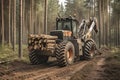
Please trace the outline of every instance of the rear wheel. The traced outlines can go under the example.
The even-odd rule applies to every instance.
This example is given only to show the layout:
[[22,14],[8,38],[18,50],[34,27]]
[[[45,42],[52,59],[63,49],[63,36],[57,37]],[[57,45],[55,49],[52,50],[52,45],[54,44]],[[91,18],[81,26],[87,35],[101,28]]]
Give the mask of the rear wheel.
[[56,55],[56,56],[59,66],[61,66],[61,67],[69,65],[73,63],[74,62],[75,52],[74,45],[70,42],[64,41],[60,43],[56,49],[55,53]]
[[92,59],[93,58],[95,54],[96,46],[94,42],[95,41],[89,40],[87,41],[86,41],[84,46],[83,55],[85,59]]
[[33,64],[39,64],[46,63],[48,60],[48,56],[40,55],[39,53],[41,52],[37,50],[34,50],[30,52],[29,55],[30,62]]

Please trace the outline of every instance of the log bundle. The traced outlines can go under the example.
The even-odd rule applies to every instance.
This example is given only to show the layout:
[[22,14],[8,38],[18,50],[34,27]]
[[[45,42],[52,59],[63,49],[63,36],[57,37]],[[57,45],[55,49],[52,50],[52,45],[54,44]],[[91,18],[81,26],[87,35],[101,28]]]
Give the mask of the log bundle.
[[35,49],[44,50],[51,50],[55,48],[56,44],[56,39],[58,39],[58,37],[56,36],[47,35],[43,34],[39,35],[35,35],[31,34],[30,36],[29,34],[28,42],[28,46],[29,50]]

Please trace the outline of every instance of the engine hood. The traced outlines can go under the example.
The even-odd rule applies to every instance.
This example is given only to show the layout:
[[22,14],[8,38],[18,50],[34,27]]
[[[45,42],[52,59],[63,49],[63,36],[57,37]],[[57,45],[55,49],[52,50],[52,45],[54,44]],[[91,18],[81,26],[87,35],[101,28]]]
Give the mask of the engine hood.
[[72,33],[71,31],[67,30],[54,30],[50,32],[50,35],[54,36],[58,36],[59,39],[63,39],[63,37],[71,37]]

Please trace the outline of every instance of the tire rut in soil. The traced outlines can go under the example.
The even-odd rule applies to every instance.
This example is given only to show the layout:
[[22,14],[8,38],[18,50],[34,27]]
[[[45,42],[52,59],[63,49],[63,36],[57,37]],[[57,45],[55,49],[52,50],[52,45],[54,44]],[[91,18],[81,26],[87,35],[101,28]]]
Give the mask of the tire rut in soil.
[[[71,75],[71,71],[72,73],[74,69],[74,67],[77,67],[85,63],[86,62],[80,62],[76,63],[73,65],[66,67],[60,68],[56,66],[54,66],[49,68],[41,69],[36,69],[35,71],[34,68],[30,68],[34,70],[33,71],[27,71],[21,72],[23,71],[14,72],[8,75],[4,75],[9,77],[4,77],[4,76],[0,78],[2,80],[2,79],[13,80],[26,80],[24,79],[29,80],[27,79],[31,80],[34,80],[35,79],[36,80],[38,79],[39,80],[41,79],[42,80],[44,79],[49,80],[51,77],[52,80],[55,80],[53,79],[52,78],[55,77],[58,79],[60,77],[61,78],[63,76],[68,75],[68,71]],[[32,78],[34,77],[34,79]]]

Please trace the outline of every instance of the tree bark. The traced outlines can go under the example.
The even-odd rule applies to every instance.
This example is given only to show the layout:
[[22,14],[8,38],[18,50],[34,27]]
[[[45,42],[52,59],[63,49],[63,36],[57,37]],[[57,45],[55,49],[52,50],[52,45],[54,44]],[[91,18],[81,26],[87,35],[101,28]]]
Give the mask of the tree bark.
[[9,32],[8,41],[9,46],[11,46],[11,26],[10,28],[11,24],[11,0],[9,0],[9,22],[8,26],[9,24],[8,28]]
[[47,1],[49,0],[45,0],[45,4],[44,15],[44,33],[47,34],[47,8],[48,2]]
[[18,0],[20,1],[19,6],[20,10],[19,8],[19,16],[20,14],[19,19],[19,57],[21,60],[22,56],[22,18],[23,20],[22,15],[23,17],[22,12],[22,0]]
[[13,51],[15,51],[16,39],[16,0],[14,0],[14,20],[13,33]]
[[22,32],[23,34],[22,35],[23,45],[26,41],[25,42],[26,30],[25,26],[26,28],[25,23],[25,0],[22,0]]
[[[118,17],[118,47],[120,47],[120,17]],[[120,14],[117,15],[120,16]]]
[[108,41],[109,39],[109,47],[111,47],[111,29],[110,22],[111,20],[110,15],[110,11],[111,7],[110,9],[111,3],[110,5],[110,0],[109,1],[109,12],[108,16],[109,14],[108,18],[109,22],[108,20],[109,32],[109,36],[108,34],[109,38]]
[[105,25],[106,29],[105,28],[106,31],[106,46],[108,46],[108,41],[109,43],[108,39],[109,31],[109,19],[108,6],[109,0],[106,0],[106,5],[105,6],[106,10],[105,8],[106,16],[105,14],[106,18],[105,16],[106,20],[106,27]]
[[101,41],[102,37],[102,18],[101,5],[101,0],[98,1],[99,13],[99,48],[101,47],[101,43],[102,39]]
[[2,46],[4,46],[4,40],[5,42],[4,33],[4,0],[1,0],[1,6],[2,10],[1,8],[2,12],[1,10],[2,14],[1,12],[2,16],[2,30],[1,28],[2,32],[1,30],[2,34]]
[[102,25],[103,29],[103,46],[105,46],[105,20],[104,9],[105,3],[104,5],[104,0],[102,0],[102,6],[101,4],[102,8],[102,21],[103,27]]
[[30,0],[30,12],[29,17],[30,15],[30,19],[29,26],[30,24],[28,32],[30,34],[32,32],[31,28],[32,26],[31,24],[32,20],[31,22],[32,19],[31,14],[32,14],[31,10],[32,12],[31,8],[32,10],[32,0]]
[[[118,23],[117,28],[117,47],[119,47],[119,17],[118,18],[117,25]],[[117,15],[119,16],[119,14]]]
[[36,33],[34,31],[34,0],[32,0],[31,7],[32,7],[31,10],[31,19],[32,17],[31,22],[32,34]]

